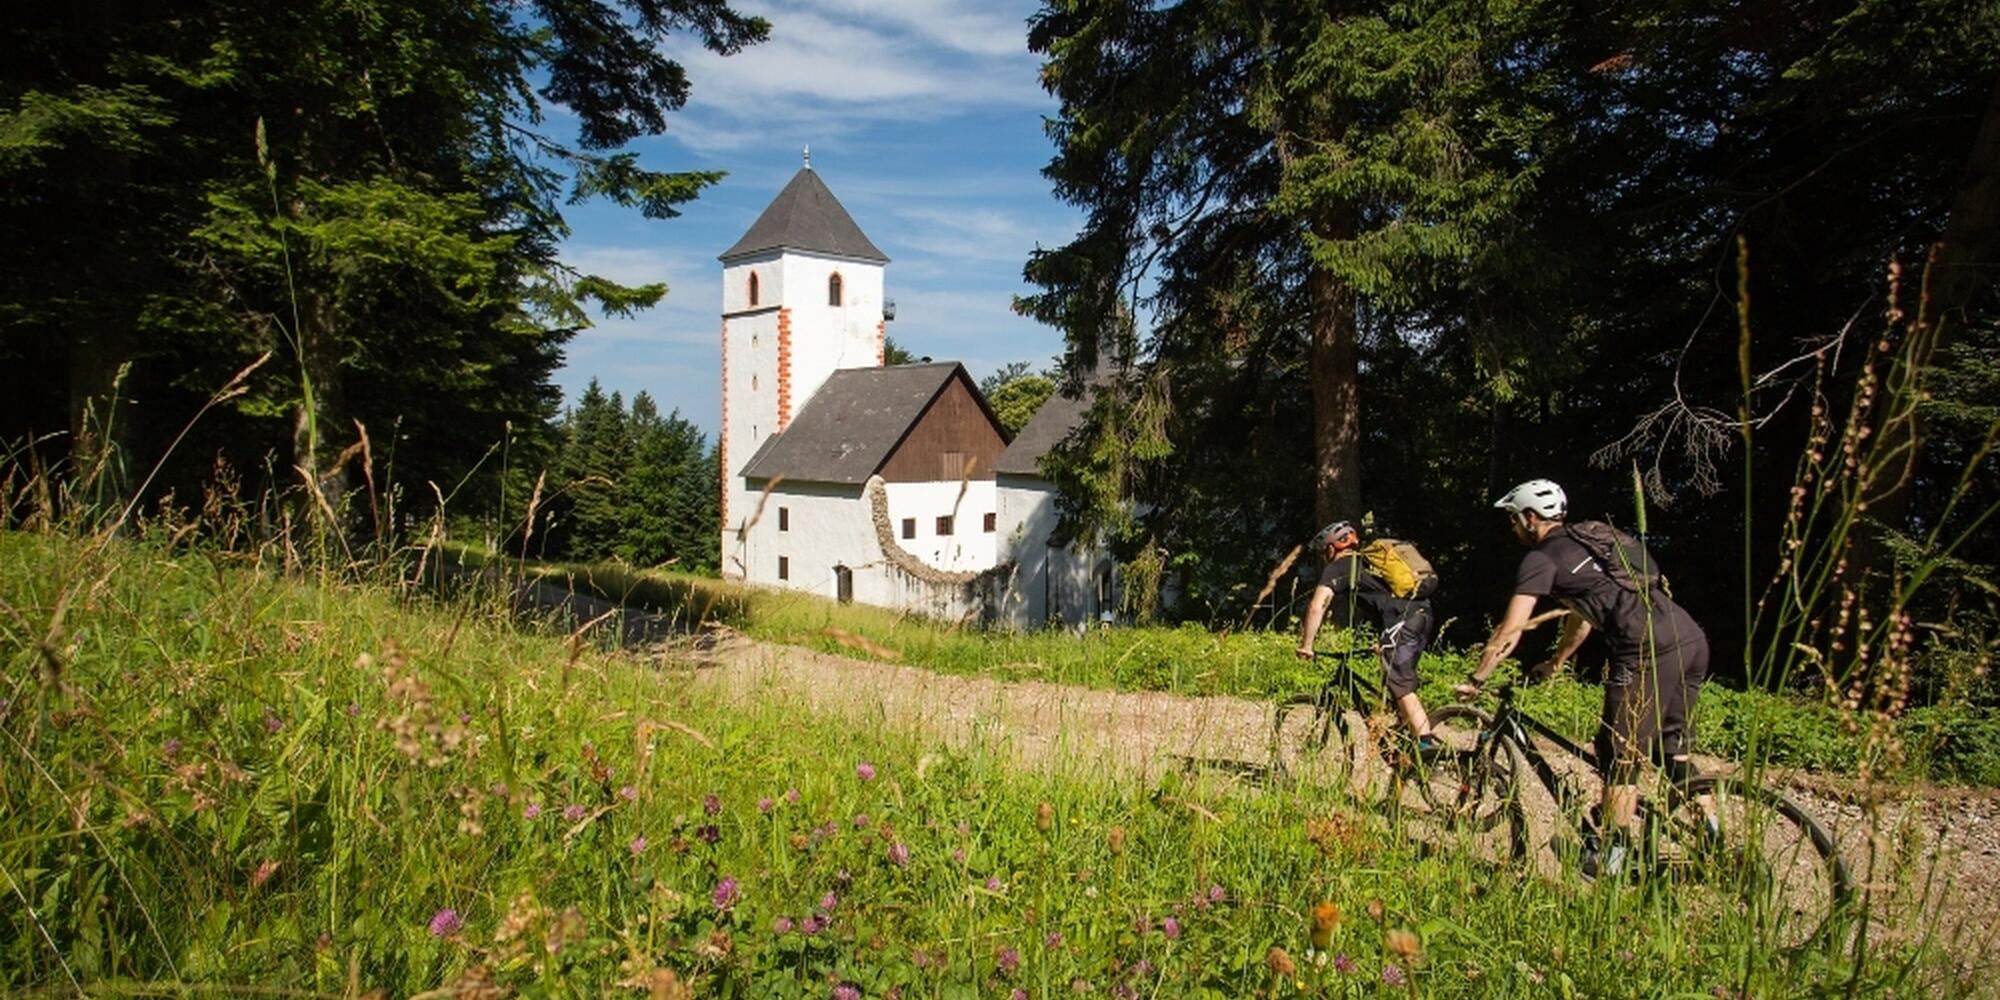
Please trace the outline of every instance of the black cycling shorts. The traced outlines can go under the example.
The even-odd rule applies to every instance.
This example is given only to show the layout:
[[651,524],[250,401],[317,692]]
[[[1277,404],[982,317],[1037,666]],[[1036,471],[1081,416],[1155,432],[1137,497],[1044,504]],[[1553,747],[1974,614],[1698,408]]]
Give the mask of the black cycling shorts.
[[1378,647],[1384,668],[1385,686],[1392,701],[1414,692],[1419,688],[1418,662],[1427,644],[1431,618],[1427,611],[1413,610],[1401,620],[1384,630],[1379,636]]
[[1643,657],[1614,662],[1607,673],[1601,719],[1594,746],[1601,767],[1611,776],[1630,779],[1649,754],[1659,761],[1686,755],[1692,748],[1690,719],[1709,670],[1709,648],[1705,636],[1694,636],[1669,649],[1660,650],[1656,658]]

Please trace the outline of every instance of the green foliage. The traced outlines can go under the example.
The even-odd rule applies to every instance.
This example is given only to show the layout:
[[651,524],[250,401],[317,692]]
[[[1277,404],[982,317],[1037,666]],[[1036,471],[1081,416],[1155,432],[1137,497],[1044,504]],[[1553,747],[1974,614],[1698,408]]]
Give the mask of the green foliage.
[[[629,287],[563,266],[558,247],[568,232],[557,206],[566,180],[570,203],[601,197],[663,219],[720,177],[716,171],[660,172],[616,147],[659,131],[690,94],[685,71],[665,54],[667,42],[687,36],[724,55],[765,38],[770,26],[717,0],[546,0],[439,5],[415,0],[265,4],[205,0],[166,8],[45,5],[3,28],[10,53],[0,77],[0,301],[0,360],[59,375],[0,408],[0,438],[64,429],[81,436],[84,413],[110,411],[112,382],[155,415],[188,412],[258,355],[275,353],[236,402],[236,418],[212,419],[158,484],[194,494],[217,451],[238,469],[270,469],[268,485],[299,486],[302,468],[334,508],[364,473],[382,491],[475,481],[459,499],[490,502],[502,473],[483,458],[513,434],[552,418],[558,397],[549,380],[564,342],[598,310],[621,316],[659,301],[663,285]],[[169,420],[119,419],[109,445],[123,457],[163,452]],[[576,129],[571,144],[549,131],[556,122]],[[50,438],[41,447],[54,460],[68,442]],[[352,450],[367,427],[373,447]]]
[[1018,433],[1057,389],[1055,380],[1046,375],[1029,373],[1008,379],[986,393],[988,401],[997,416],[1010,433]]
[[719,460],[697,428],[676,412],[662,416],[648,393],[638,393],[628,411],[618,393],[605,396],[595,379],[555,429],[561,442],[533,538],[527,540],[537,555],[561,560],[600,561],[615,557],[638,567],[674,564],[694,572],[713,571],[719,560]]
[[919,358],[903,347],[892,337],[884,337],[884,366],[892,366],[916,363]]

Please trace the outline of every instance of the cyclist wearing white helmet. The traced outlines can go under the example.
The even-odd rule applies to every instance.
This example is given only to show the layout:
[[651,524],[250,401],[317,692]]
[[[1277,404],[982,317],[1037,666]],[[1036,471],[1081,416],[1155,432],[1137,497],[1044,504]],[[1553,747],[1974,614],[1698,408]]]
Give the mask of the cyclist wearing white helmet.
[[1384,685],[1415,740],[1416,754],[1427,762],[1444,752],[1432,733],[1429,718],[1418,695],[1418,662],[1429,640],[1433,618],[1429,596],[1436,586],[1436,576],[1425,576],[1409,597],[1401,597],[1361,559],[1362,542],[1352,523],[1340,520],[1325,527],[1307,545],[1324,566],[1308,604],[1297,655],[1308,660],[1314,655],[1315,638],[1336,598],[1345,597],[1345,624],[1352,628],[1357,604],[1363,604],[1376,615],[1380,626],[1378,649],[1384,671]]
[[[1686,721],[1708,672],[1709,646],[1700,626],[1660,588],[1634,589],[1621,582],[1565,525],[1569,505],[1561,486],[1544,478],[1520,483],[1493,505],[1507,512],[1516,539],[1529,549],[1519,565],[1514,594],[1483,650],[1476,670],[1456,691],[1463,697],[1475,696],[1502,659],[1513,651],[1540,598],[1550,597],[1567,610],[1562,635],[1551,658],[1527,671],[1531,679],[1544,679],[1562,668],[1594,629],[1602,632],[1610,649],[1599,729],[1593,743],[1605,780],[1603,813],[1617,829],[1629,830],[1634,823],[1637,797],[1636,772],[1646,755],[1657,752],[1669,777],[1680,782],[1692,776]],[[1586,858],[1587,870],[1597,859]]]

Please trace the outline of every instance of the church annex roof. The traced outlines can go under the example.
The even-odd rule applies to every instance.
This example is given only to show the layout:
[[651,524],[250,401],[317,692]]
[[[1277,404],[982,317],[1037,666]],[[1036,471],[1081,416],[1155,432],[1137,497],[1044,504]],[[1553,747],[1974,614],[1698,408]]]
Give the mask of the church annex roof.
[[[962,379],[982,408],[987,405],[959,362],[939,362],[898,366],[842,369],[829,376],[782,432],[767,439],[741,471],[748,480],[783,479],[861,485],[880,470],[932,404],[955,379]],[[999,426],[988,408],[987,419]]]
[[1038,461],[1064,440],[1081,422],[1095,397],[1096,383],[1090,383],[1079,397],[1066,396],[1060,389],[1043,403],[996,462],[993,470],[998,474],[1043,477]]
[[723,260],[774,249],[803,250],[884,263],[889,259],[870,241],[816,173],[809,166],[801,169],[772,201],[741,239],[719,256]]

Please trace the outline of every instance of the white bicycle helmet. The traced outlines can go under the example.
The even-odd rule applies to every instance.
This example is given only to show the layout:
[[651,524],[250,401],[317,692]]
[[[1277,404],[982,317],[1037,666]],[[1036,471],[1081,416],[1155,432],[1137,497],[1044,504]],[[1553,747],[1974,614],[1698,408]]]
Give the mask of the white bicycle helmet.
[[1353,547],[1359,543],[1358,533],[1350,521],[1341,520],[1329,524],[1313,537],[1308,544],[1311,552],[1316,554],[1330,544],[1334,546],[1337,552]]
[[1565,517],[1567,510],[1567,498],[1562,488],[1554,482],[1546,479],[1534,479],[1519,484],[1494,503],[1494,507],[1515,514],[1532,512],[1545,519],[1553,520]]

